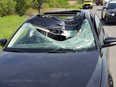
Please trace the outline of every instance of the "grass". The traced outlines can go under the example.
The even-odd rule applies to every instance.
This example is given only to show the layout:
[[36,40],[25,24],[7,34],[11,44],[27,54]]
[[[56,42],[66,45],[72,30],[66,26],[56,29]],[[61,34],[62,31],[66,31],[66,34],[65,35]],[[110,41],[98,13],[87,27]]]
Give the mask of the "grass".
[[7,16],[5,17],[0,17],[0,38],[5,38],[9,39],[11,36],[17,29],[28,17],[26,16],[18,17],[20,16]]
[[[10,38],[17,29],[28,17],[29,16],[22,16],[22,17],[15,15],[16,16],[12,16],[0,17],[0,38],[5,38],[9,40]],[[0,49],[1,49],[1,48],[0,47]]]

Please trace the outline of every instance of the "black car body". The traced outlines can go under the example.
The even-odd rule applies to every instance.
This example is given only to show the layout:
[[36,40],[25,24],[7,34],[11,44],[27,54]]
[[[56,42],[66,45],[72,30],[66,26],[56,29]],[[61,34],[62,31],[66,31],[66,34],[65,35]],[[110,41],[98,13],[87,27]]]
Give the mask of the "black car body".
[[30,18],[22,24],[10,40],[8,43],[6,39],[0,39],[0,42],[3,47],[5,45],[4,49],[0,52],[0,87],[113,87],[113,82],[111,74],[109,68],[109,63],[107,55],[108,51],[106,47],[112,46],[115,45],[116,39],[116,38],[111,37],[113,38],[107,36],[98,17],[96,15],[92,15],[90,12],[81,10],[69,10],[65,11],[53,12],[48,12],[34,16]]
[[109,2],[108,2],[103,6],[101,14],[101,18],[105,21],[105,23],[111,22],[110,23],[116,22],[116,1],[111,1]]

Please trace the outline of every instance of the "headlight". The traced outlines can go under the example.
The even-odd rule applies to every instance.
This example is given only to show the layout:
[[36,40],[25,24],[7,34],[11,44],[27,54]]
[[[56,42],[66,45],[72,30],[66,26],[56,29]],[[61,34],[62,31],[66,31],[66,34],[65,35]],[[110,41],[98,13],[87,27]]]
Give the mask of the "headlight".
[[112,16],[116,15],[114,14],[116,13],[112,13]]
[[111,16],[115,16],[115,13],[106,13]]

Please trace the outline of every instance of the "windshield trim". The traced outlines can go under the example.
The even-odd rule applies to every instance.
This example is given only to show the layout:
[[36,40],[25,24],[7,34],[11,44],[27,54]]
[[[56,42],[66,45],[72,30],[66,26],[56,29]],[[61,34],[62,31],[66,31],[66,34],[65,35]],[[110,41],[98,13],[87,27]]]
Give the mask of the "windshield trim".
[[[10,52],[23,53],[73,53],[84,52],[80,50],[76,51],[71,49],[56,49],[58,50],[54,49],[47,49],[33,48],[5,48],[7,49],[3,49],[3,51]],[[93,48],[86,49],[85,53],[86,52],[96,50],[96,47],[91,47]]]

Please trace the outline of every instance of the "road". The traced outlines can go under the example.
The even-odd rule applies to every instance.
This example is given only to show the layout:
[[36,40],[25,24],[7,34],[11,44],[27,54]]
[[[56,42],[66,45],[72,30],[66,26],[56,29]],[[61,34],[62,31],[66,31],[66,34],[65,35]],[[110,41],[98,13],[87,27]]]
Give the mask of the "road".
[[[114,83],[114,87],[116,87],[116,46],[112,46],[114,47],[110,47],[109,50],[110,66],[110,69],[113,77]],[[106,32],[109,36],[116,37],[116,24],[109,24],[107,25],[103,24],[104,28]],[[101,6],[94,6],[94,7],[91,11],[90,9],[91,13],[96,14],[97,14],[100,19],[101,17],[101,10],[100,12]]]

